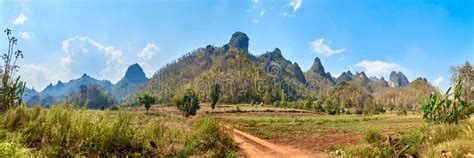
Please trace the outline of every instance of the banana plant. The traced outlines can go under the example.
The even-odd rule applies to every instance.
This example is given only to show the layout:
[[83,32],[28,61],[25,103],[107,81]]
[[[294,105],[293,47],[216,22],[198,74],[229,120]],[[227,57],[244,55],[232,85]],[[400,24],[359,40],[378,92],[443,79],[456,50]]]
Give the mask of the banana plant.
[[452,88],[451,86],[446,92],[443,99],[432,92],[429,98],[422,103],[423,118],[428,122],[441,123],[458,123],[460,120],[468,118],[470,115],[469,106],[465,101],[460,98],[461,94],[462,84],[460,80],[459,80],[455,87],[454,92],[451,99],[450,91]]

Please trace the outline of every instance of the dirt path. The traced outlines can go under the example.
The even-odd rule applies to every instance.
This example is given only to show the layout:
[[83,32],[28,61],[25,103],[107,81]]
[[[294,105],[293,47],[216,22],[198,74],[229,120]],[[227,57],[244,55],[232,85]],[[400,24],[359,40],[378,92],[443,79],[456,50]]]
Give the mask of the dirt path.
[[254,158],[252,157],[261,158],[285,158],[294,157],[303,158],[324,157],[330,157],[329,155],[323,154],[313,154],[309,152],[285,146],[277,145],[261,139],[241,131],[233,128],[233,137],[234,141],[238,143],[239,148],[245,155],[247,157]]

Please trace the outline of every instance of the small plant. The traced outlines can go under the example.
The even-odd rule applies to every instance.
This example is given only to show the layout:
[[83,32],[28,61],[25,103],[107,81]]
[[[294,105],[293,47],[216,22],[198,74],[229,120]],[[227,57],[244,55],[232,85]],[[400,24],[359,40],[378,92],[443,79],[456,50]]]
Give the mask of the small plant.
[[426,121],[430,122],[441,123],[458,123],[458,121],[464,119],[469,118],[470,112],[468,104],[460,98],[461,94],[462,84],[460,79],[455,87],[452,100],[448,97],[452,96],[449,94],[451,87],[447,90],[443,99],[437,96],[436,94],[432,93],[429,99],[425,100],[422,105],[423,117]]
[[366,131],[368,132],[364,133],[364,137],[363,138],[365,142],[372,144],[379,144],[381,143],[383,139],[382,134],[381,136],[378,132],[374,131]]
[[214,109],[215,109],[215,107],[219,99],[221,91],[220,85],[219,84],[215,84],[211,86],[211,94],[210,92],[211,100],[211,108]]
[[149,109],[151,106],[151,105],[155,103],[155,98],[147,94],[145,94],[141,96],[140,95],[139,100],[140,104],[144,106],[146,109],[146,113],[148,114]]
[[191,115],[195,115],[198,109],[200,108],[198,95],[196,95],[193,91],[189,91],[183,96],[181,102],[180,100],[178,105],[177,103],[177,108],[183,113],[185,117],[187,117]]

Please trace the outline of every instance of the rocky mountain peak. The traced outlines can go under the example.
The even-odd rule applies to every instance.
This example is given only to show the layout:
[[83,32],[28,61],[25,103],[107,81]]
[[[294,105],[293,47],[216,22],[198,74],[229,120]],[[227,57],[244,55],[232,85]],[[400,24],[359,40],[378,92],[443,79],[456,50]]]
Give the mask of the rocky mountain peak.
[[389,81],[389,85],[392,87],[403,87],[409,84],[409,82],[405,75],[401,72],[396,73],[395,71],[392,71],[390,75]]
[[325,71],[323,66],[319,58],[317,57],[316,57],[314,62],[311,68],[310,67],[310,71],[314,72],[323,76],[325,75]]
[[245,33],[241,32],[236,32],[234,33],[233,33],[231,38],[228,44],[225,46],[223,47],[232,48],[237,48],[242,50],[246,52],[248,52],[249,40],[248,36]]
[[144,82],[148,79],[147,78],[143,70],[139,64],[137,63],[130,65],[127,70],[125,74],[124,79],[125,79],[132,82]]

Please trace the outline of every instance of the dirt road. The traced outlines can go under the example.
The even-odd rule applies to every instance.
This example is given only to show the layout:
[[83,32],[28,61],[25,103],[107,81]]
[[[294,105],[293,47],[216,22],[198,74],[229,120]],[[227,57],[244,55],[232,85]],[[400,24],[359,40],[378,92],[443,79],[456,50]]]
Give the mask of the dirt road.
[[329,155],[323,154],[313,154],[309,152],[285,146],[277,145],[248,134],[236,129],[233,129],[233,140],[239,144],[239,148],[245,155],[245,157],[256,158],[289,158],[293,157],[302,158],[325,157],[330,157]]

